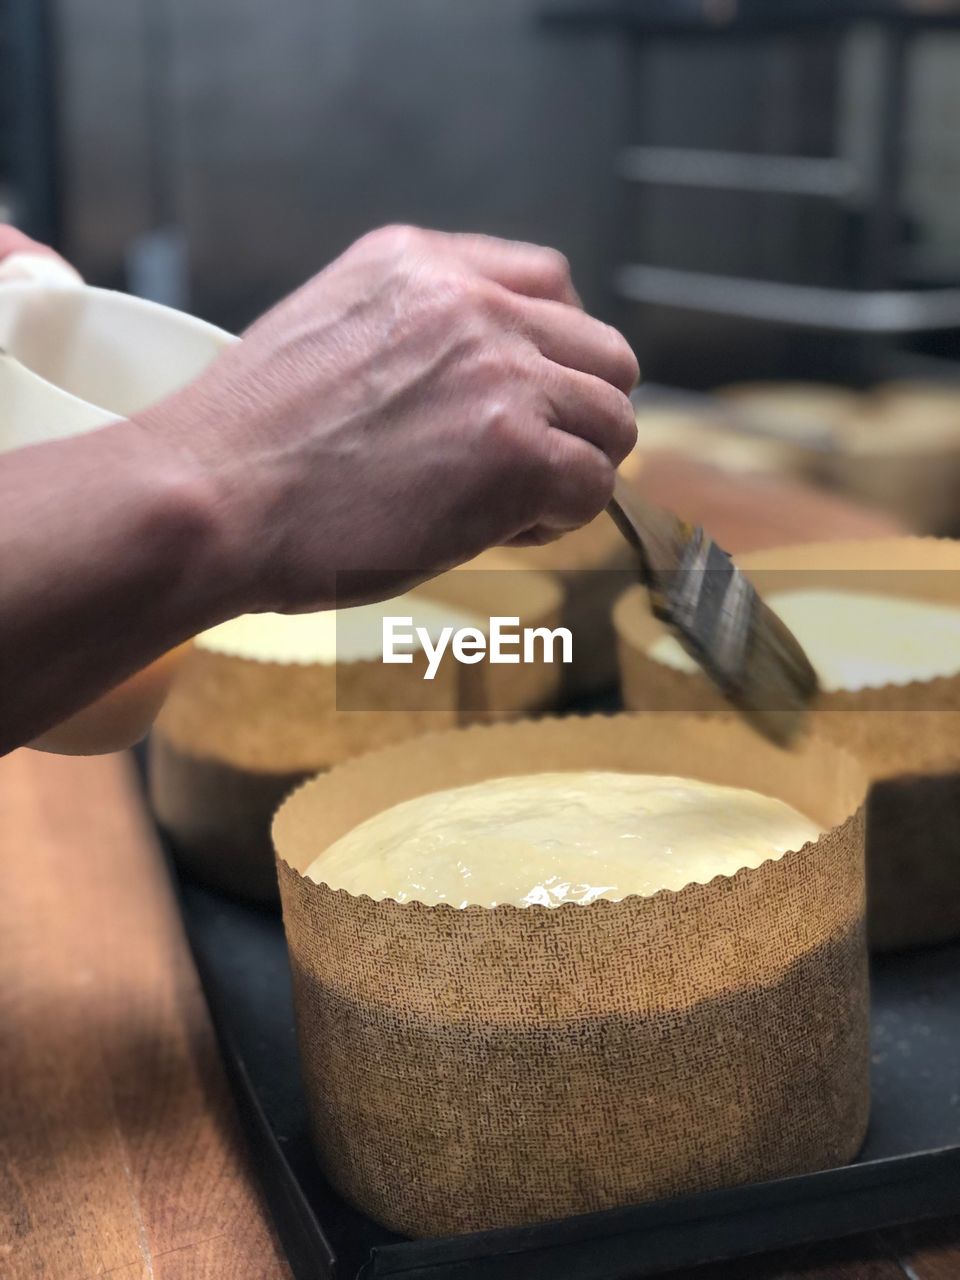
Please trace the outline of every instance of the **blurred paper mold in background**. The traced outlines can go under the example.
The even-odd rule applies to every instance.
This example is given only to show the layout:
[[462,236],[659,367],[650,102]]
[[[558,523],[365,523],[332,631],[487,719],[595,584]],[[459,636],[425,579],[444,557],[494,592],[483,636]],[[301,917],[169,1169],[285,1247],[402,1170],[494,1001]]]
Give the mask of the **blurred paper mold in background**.
[[903,381],[879,384],[863,392],[825,383],[744,383],[717,389],[716,402],[762,434],[763,442],[792,452],[783,462],[795,472],[849,498],[881,509],[903,521],[910,529],[923,534],[948,534],[960,531],[960,385]]
[[822,478],[826,484],[856,501],[865,502],[894,514],[918,533],[945,534],[960,532],[960,387],[893,382],[876,387],[862,398],[858,412],[847,419],[833,452],[824,457]]

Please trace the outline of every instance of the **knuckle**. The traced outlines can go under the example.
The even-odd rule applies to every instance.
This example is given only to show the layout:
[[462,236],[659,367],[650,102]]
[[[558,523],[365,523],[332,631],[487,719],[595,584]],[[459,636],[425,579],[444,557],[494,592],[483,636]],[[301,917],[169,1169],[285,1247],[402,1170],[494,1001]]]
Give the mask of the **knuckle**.
[[611,460],[615,466],[619,465],[632,451],[636,445],[638,435],[635,410],[627,395],[618,395],[617,399],[618,403],[617,410],[612,420],[613,434]]
[[629,397],[608,383],[599,381],[594,384],[590,417],[598,429],[598,435],[595,439],[596,444],[613,466],[618,466],[636,445],[637,431],[635,411]]
[[442,263],[431,275],[431,288],[446,310],[453,312],[453,317],[475,326],[489,342],[492,329],[504,330],[503,321],[510,309],[503,299],[504,291],[492,282],[461,269]]
[[418,228],[405,224],[396,223],[385,225],[368,232],[358,241],[358,245],[370,249],[399,255],[422,246],[425,234]]
[[613,496],[616,478],[616,468],[606,459],[598,457],[593,480],[593,492],[591,496],[591,504],[594,508],[594,514],[597,514],[607,506]]
[[486,316],[492,304],[488,295],[491,291],[486,288],[484,282],[466,272],[445,270],[437,272],[432,281],[432,287],[444,310],[452,311],[456,317],[471,323]]
[[572,514],[578,519],[584,521],[591,519],[604,509],[613,495],[616,472],[614,465],[606,456],[596,450],[579,451],[571,465],[576,481],[574,492]]
[[569,438],[555,455],[552,469],[554,482],[566,496],[566,516],[575,523],[581,523],[591,519],[604,509],[613,494],[616,471],[614,465],[606,455],[576,438]]
[[482,277],[470,277],[465,287],[469,299],[475,309],[485,317],[500,323],[512,315],[511,298],[507,290],[493,282]]
[[490,394],[482,400],[478,416],[480,432],[486,446],[497,451],[498,455],[513,457],[521,453],[522,434],[518,427],[518,419],[516,407],[507,395]]
[[611,327],[608,330],[609,356],[611,371],[616,385],[621,391],[628,392],[638,383],[640,373],[638,361],[634,352],[627,341],[619,331]]
[[430,334],[436,342],[457,348],[464,358],[475,361],[488,343],[489,337],[488,328],[472,296],[472,283],[469,276],[430,262],[418,262],[415,266],[398,268],[395,274],[403,278],[408,287],[403,319],[410,331]]
[[497,340],[491,336],[484,326],[475,331],[471,345],[470,362],[472,374],[480,385],[488,389],[496,388],[496,395],[522,410],[528,403],[532,394],[538,388],[536,363],[527,351],[506,340]]
[[467,278],[454,272],[430,267],[421,275],[424,304],[444,322],[463,321],[470,309],[469,284]]
[[578,474],[582,460],[578,455],[576,445],[580,442],[560,431],[554,431],[546,440],[541,456],[541,469],[540,476],[544,489],[553,496],[558,492],[566,494],[576,492],[579,482]]
[[541,250],[544,257],[544,267],[557,278],[568,282],[571,278],[571,269],[569,261],[565,254],[552,247],[546,247]]
[[558,291],[562,291],[571,287],[572,281],[572,276],[570,264],[566,256],[558,250],[551,248],[543,248],[538,251],[540,259],[540,269],[544,282]]

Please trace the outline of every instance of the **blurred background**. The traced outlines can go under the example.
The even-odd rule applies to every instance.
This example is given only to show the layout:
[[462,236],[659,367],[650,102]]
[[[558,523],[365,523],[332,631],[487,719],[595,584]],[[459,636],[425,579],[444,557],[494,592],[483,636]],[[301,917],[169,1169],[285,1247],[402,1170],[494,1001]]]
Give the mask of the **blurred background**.
[[[734,469],[787,469],[866,498],[940,531],[960,524],[960,0],[362,0],[0,0],[0,204],[7,217],[57,246],[93,281],[181,306],[234,331],[373,225],[400,220],[548,242],[566,251],[587,306],[628,333],[652,388],[640,397],[651,449],[665,442]],[[904,451],[925,454],[904,495]],[[957,494],[928,493],[949,469]],[[698,394],[730,383],[747,384],[705,401]]]

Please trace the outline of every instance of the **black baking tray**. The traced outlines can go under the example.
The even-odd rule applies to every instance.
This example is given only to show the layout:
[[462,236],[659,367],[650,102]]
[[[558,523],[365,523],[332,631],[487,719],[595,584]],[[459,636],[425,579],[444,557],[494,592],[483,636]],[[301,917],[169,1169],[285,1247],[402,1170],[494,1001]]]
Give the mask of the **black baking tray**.
[[682,1268],[949,1214],[960,1209],[960,944],[876,958],[872,975],[872,1116],[866,1144],[854,1164],[807,1175],[571,1218],[542,1225],[413,1242],[389,1233],[342,1200],[324,1179],[310,1147],[296,1049],[290,976],[280,914],[236,902],[183,879],[177,881],[182,914],[268,1203],[297,1280],[367,1280],[400,1275],[409,1280],[634,1280]]

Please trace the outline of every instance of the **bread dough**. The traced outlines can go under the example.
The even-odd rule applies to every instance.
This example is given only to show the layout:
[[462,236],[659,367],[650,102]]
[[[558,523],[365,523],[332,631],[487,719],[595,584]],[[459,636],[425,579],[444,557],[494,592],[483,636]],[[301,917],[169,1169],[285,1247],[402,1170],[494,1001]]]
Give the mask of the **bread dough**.
[[601,897],[616,900],[632,894],[646,895],[754,867],[819,837],[819,827],[784,802],[747,790],[676,777],[606,772],[569,772],[506,777],[414,798],[377,814],[336,841],[311,864],[305,874],[319,883],[372,898],[463,906],[587,904]]
[[384,616],[412,617],[412,625],[402,630],[423,627],[435,643],[443,627],[476,627],[487,633],[490,619],[458,607],[437,601],[417,592],[409,592],[391,600],[352,608],[291,615],[271,613],[246,614],[219,625],[198,636],[197,643],[200,647],[240,658],[283,663],[324,664],[365,660],[380,660],[383,652],[382,621]]
[[[902,684],[960,673],[960,607],[892,596],[822,589],[771,593],[765,600],[794,633],[816,669],[826,691],[855,690],[889,684]],[[649,656],[666,665],[693,673],[698,667],[672,636],[665,634],[649,649]]]

